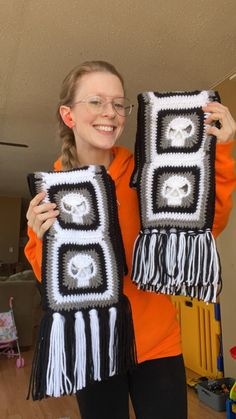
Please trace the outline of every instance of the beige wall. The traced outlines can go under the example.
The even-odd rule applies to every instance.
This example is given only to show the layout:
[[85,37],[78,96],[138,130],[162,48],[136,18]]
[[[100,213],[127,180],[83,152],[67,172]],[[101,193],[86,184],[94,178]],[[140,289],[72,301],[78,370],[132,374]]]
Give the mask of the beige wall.
[[20,232],[20,224],[21,202],[21,198],[15,197],[5,197],[1,196],[0,199],[0,262],[9,263],[14,263],[18,261],[19,238]]
[[[236,346],[236,328],[235,324],[236,318],[236,194],[234,193],[233,201],[234,203],[229,222],[225,230],[217,240],[219,253],[221,258],[222,270],[223,289],[220,297],[221,311],[223,346],[224,356],[225,376],[230,376],[236,378],[236,360],[232,359],[229,353],[229,349],[233,346]],[[227,80],[216,87],[221,96],[222,102],[229,107],[235,119],[236,119],[236,78],[232,81]],[[234,147],[234,156],[236,159],[236,147]]]

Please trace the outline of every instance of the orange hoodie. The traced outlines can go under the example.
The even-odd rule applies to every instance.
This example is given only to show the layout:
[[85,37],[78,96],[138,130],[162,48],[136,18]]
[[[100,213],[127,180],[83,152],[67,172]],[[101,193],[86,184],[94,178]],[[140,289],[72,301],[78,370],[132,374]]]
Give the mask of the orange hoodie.
[[[177,355],[181,353],[181,345],[179,325],[176,316],[176,310],[168,296],[138,290],[136,286],[132,283],[129,274],[124,278],[124,292],[128,297],[131,303],[134,323],[137,349],[138,362],[142,362],[146,360]],[[108,171],[115,183],[118,204],[119,218],[126,254],[128,268],[131,273],[133,243],[139,231],[140,226],[138,204],[136,191],[129,188],[130,177],[134,166],[134,162],[133,157],[129,150],[123,147],[116,147],[113,149],[114,157]],[[221,232],[227,223],[228,218],[232,205],[231,194],[235,187],[236,181],[234,170],[234,162],[231,156],[233,141],[224,145],[222,144],[217,144],[216,165],[216,200],[215,215],[213,229],[213,234],[216,236]],[[25,253],[39,281],[41,280],[42,241],[38,239],[33,231],[29,228],[28,233],[30,237],[25,249]],[[58,159],[54,166],[55,170],[61,170],[61,163]]]

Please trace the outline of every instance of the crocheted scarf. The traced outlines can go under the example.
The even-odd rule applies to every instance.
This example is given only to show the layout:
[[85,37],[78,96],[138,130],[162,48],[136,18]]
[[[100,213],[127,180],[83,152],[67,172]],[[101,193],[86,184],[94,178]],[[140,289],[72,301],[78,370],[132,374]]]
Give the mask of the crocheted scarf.
[[192,92],[181,92],[163,93],[149,92],[138,95],[138,118],[135,151],[135,166],[131,179],[130,186],[137,188],[141,218],[141,230],[134,245],[133,258],[132,279],[140,289],[166,294],[190,296],[209,302],[215,302],[221,280],[219,260],[214,239],[211,232],[214,214],[215,190],[215,178],[214,167],[216,138],[211,135],[207,135],[204,122],[207,116],[203,111],[201,107],[212,101],[220,100],[217,92],[209,91],[196,91]]
[[65,172],[37,172],[28,176],[32,196],[41,191],[47,192],[44,202],[55,202],[60,213],[53,225],[43,236],[42,279],[41,287],[43,308],[46,312],[41,322],[33,363],[28,397],[32,394],[33,401],[49,396],[59,397],[65,394],[75,393],[92,382],[103,380],[109,377],[126,371],[135,365],[136,358],[131,310],[128,299],[122,294],[123,278],[126,268],[124,249],[119,224],[114,183],[103,166],[89,166]]

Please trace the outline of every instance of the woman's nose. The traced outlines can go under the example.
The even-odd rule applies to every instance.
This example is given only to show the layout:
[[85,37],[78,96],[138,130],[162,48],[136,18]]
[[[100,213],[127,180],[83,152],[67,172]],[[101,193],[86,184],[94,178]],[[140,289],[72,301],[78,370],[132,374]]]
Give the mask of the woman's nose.
[[116,113],[113,106],[112,102],[106,102],[105,104],[104,102],[102,114],[110,117],[113,117],[117,114]]

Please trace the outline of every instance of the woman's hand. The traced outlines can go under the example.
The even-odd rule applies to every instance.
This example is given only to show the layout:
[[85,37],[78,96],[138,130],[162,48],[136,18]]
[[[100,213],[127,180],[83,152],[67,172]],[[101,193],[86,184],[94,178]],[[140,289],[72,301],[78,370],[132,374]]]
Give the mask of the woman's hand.
[[59,211],[55,209],[57,204],[53,203],[45,203],[41,204],[41,201],[45,198],[46,194],[45,192],[41,192],[34,197],[31,201],[27,212],[26,217],[28,221],[28,226],[32,228],[32,229],[36,234],[38,238],[42,239],[44,234],[53,224],[55,220],[59,213]]
[[210,114],[205,121],[205,124],[210,125],[216,121],[220,121],[220,127],[218,128],[215,126],[209,126],[207,129],[207,133],[216,136],[218,143],[225,143],[231,140],[235,137],[236,129],[236,123],[231,114],[228,108],[220,103],[216,102],[211,102],[202,108],[204,112],[210,113]]

